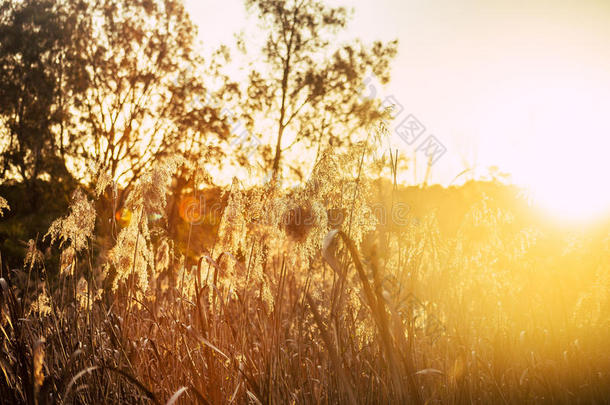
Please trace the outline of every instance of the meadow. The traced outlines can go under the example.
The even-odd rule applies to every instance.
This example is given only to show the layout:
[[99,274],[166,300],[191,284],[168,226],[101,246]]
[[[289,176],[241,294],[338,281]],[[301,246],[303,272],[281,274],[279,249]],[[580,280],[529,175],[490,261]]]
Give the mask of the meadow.
[[[610,257],[607,226],[586,232],[555,231],[547,224],[533,221],[518,209],[519,197],[500,184],[473,183],[454,188],[451,206],[435,210],[414,202],[425,200],[426,190],[418,187],[418,199],[390,182],[374,182],[358,170],[360,159],[354,154],[338,156],[329,153],[318,163],[308,182],[284,189],[275,182],[243,190],[236,181],[222,193],[220,206],[178,219],[185,228],[178,241],[167,237],[169,189],[179,158],[159,163],[141,179],[127,202],[128,218],[115,215],[97,220],[111,223],[111,238],[96,238],[96,197],[113,195],[113,185],[100,177],[97,190],[76,191],[68,213],[54,222],[45,236],[61,254],[55,268],[49,268],[35,241],[30,241],[22,268],[3,270],[1,284],[2,326],[2,403],[416,403],[605,403],[608,393],[608,268]],[[4,215],[11,214],[3,199]]]
[[[600,404],[610,402],[610,231],[604,173],[607,113],[600,47],[589,46],[589,34],[608,38],[603,6],[565,10],[558,6],[510,13],[508,3],[471,4],[431,6],[426,2],[358,2],[360,15],[345,2],[310,0],[256,0],[213,2],[173,0],[1,0],[0,5],[0,404],[9,404],[465,404]],[[546,26],[552,22],[579,29],[571,37]],[[529,191],[543,193],[548,205],[534,203]],[[578,223],[561,215],[575,212],[589,217]],[[481,162],[466,152],[481,147]],[[592,91],[578,100],[569,90]],[[400,48],[402,64],[391,69]],[[550,48],[558,53],[538,59]]]

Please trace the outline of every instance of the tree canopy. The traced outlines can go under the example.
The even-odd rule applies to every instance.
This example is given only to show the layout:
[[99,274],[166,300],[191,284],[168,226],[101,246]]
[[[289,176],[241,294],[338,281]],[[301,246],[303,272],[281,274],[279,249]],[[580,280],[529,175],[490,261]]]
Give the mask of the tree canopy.
[[[260,51],[265,66],[250,72],[245,105],[252,114],[264,112],[266,116],[274,121],[275,137],[270,165],[274,176],[281,173],[282,153],[299,142],[302,147],[315,147],[319,149],[325,145],[341,146],[351,142],[353,132],[381,118],[383,113],[375,101],[361,98],[362,84],[367,74],[374,74],[384,82],[389,80],[390,62],[397,52],[397,41],[386,43],[377,41],[368,46],[359,40],[336,44],[337,33],[346,28],[350,13],[346,8],[329,6],[320,1],[306,0],[247,0],[246,7],[258,15],[262,28],[267,34],[265,45]],[[299,174],[302,169],[302,161],[292,165],[293,172]],[[292,133],[292,143],[287,146],[284,140],[287,131]]]

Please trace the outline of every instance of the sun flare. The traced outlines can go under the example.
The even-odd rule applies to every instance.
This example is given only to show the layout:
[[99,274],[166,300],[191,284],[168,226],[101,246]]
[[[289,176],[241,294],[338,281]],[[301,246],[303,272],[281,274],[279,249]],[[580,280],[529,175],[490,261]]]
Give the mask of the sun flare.
[[[566,69],[553,75],[540,75],[533,73],[508,79],[499,84],[493,93],[485,95],[489,100],[479,127],[482,134],[488,135],[478,149],[484,164],[498,163],[501,168],[511,174],[511,178],[516,184],[526,188],[533,201],[544,213],[560,222],[580,223],[603,218],[610,215],[610,192],[607,176],[610,171],[610,160],[607,155],[610,145],[610,126],[604,107],[610,104],[609,87],[605,79],[606,75],[598,70]],[[555,66],[553,60],[540,60],[540,64],[550,70]],[[505,67],[507,77],[517,68]]]
[[221,7],[211,0],[1,0],[0,15],[0,405],[57,403],[274,404],[605,404],[610,396],[610,158],[610,1],[574,2],[339,0],[224,0]]
[[610,190],[606,173],[610,173],[610,165],[607,153],[610,142],[606,134],[610,133],[610,126],[605,116],[599,109],[604,103],[602,98],[586,87],[575,87],[570,89],[569,85],[565,94],[548,93],[543,96],[546,101],[545,106],[539,109],[532,128],[533,135],[528,150],[524,155],[521,180],[530,190],[535,203],[561,221],[578,222],[600,219],[610,214]]

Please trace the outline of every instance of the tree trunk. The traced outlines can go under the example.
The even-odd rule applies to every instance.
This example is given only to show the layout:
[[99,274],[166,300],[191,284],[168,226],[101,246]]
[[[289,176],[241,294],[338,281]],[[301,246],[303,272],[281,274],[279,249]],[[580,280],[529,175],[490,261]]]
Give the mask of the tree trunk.
[[273,162],[272,171],[273,177],[274,179],[278,177],[280,160],[281,160],[281,141],[284,129],[282,125],[280,124],[278,131],[277,140],[274,158]]

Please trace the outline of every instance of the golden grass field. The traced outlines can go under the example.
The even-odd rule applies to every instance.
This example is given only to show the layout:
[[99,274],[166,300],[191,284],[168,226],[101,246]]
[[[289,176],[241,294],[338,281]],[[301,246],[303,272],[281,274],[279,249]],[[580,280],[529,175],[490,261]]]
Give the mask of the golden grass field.
[[[0,281],[2,313],[0,397],[4,403],[412,403],[417,404],[508,403],[606,403],[609,387],[610,240],[605,226],[586,232],[557,231],[522,218],[510,209],[511,202],[480,196],[459,215],[457,198],[453,212],[415,211],[400,201],[402,194],[388,183],[383,187],[361,175],[357,157],[328,155],[316,166],[308,182],[284,190],[274,183],[242,190],[237,183],[221,192],[224,199],[214,226],[205,227],[206,236],[194,237],[203,222],[200,215],[183,222],[185,241],[167,238],[167,218],[151,218],[152,214],[164,212],[173,197],[167,194],[178,160],[161,162],[142,178],[126,205],[131,215],[96,219],[111,223],[111,238],[95,238],[96,196],[112,195],[112,188],[100,177],[96,193],[76,192],[68,214],[52,223],[47,236],[62,255],[52,270],[32,240],[21,269],[4,270]],[[442,231],[438,216],[454,222],[454,232]],[[4,214],[11,211],[3,199]]]
[[384,404],[445,405],[610,404],[610,189],[608,185],[610,137],[610,2],[419,1],[414,0],[0,0],[0,404],[253,404]]

